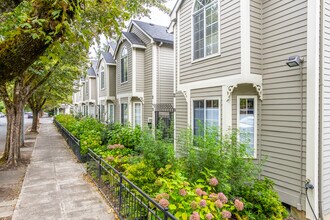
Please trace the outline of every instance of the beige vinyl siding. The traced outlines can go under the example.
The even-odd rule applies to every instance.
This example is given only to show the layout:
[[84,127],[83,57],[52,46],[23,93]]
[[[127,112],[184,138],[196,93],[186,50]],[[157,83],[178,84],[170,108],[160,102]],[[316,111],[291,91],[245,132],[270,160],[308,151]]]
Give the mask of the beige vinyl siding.
[[[104,59],[102,57],[102,61],[100,63],[99,68],[99,72],[98,70],[99,74],[99,82],[98,80],[99,86],[99,96],[101,97],[105,97],[107,93],[106,89],[107,83],[106,84],[107,73],[108,69],[106,64],[105,63]],[[104,67],[104,71],[105,83],[105,88],[101,89],[101,71],[102,67]]]
[[144,99],[143,112],[144,118],[143,116],[144,124],[148,124],[148,118],[149,118],[153,117],[152,96],[152,49],[152,45],[151,43],[146,46],[144,64],[145,64],[144,69]]
[[324,6],[325,13],[324,20],[324,48],[323,53],[324,61],[323,72],[324,70],[323,104],[324,104],[323,111],[324,118],[323,119],[323,134],[321,134],[323,138],[322,163],[323,168],[322,173],[323,173],[322,178],[322,192],[321,196],[322,196],[324,215],[328,215],[330,212],[330,2],[325,1]]
[[108,77],[109,75],[108,84],[110,85],[109,92],[109,96],[115,97],[116,95],[116,66],[111,65],[110,67],[109,65],[109,72]]
[[176,121],[176,128],[175,126],[176,132],[176,139],[177,141],[180,136],[181,131],[187,128],[188,124],[187,125],[188,115],[188,109],[186,100],[182,92],[180,91],[179,90],[176,94],[175,98],[176,102],[176,109],[175,113]]
[[262,45],[261,39],[262,35],[262,22],[261,18],[262,8],[262,0],[251,0],[250,3],[250,41],[251,47],[250,45],[251,51],[251,73],[254,74],[261,74],[262,70],[262,53],[261,55]]
[[220,48],[221,56],[217,56],[192,63],[192,27],[191,23],[192,19],[192,9],[194,2],[193,0],[188,0],[183,2],[180,11],[180,19],[179,23],[180,33],[179,39],[180,43],[180,84],[199,81],[200,80],[205,80],[229,75],[240,74],[241,66],[240,32],[240,0],[220,0]]
[[[305,180],[306,165],[305,133],[306,117],[305,91],[306,83],[305,79],[306,75],[306,63],[304,63],[304,70],[303,95],[304,99],[303,110],[303,146],[301,146],[301,136],[300,127],[301,123],[300,90],[300,72],[299,67],[289,68],[285,63],[289,56],[298,55],[306,57],[307,51],[307,1],[285,1],[278,0],[274,1],[263,1],[262,10],[262,53],[263,61],[262,65],[263,71],[263,101],[260,108],[261,116],[260,141],[262,155],[268,157],[263,169],[263,175],[269,177],[275,181],[275,187],[278,191],[282,201],[295,207],[300,202],[305,209],[305,198],[299,199],[303,184],[302,180]],[[300,157],[301,153],[302,148],[302,162]]]
[[[202,99],[215,98],[220,98],[222,93],[222,87],[218,86],[219,87],[212,87],[196,89],[191,90],[191,99],[196,99],[200,98]],[[219,104],[221,104],[220,102]]]
[[136,49],[136,85],[136,91],[139,92],[143,92],[144,90],[144,81],[145,63],[145,55],[144,50]]
[[[132,91],[132,49],[129,43],[125,40],[124,40],[119,47],[116,57],[117,63],[116,69],[117,77],[116,76],[117,81],[116,86],[117,84],[117,95],[125,93],[131,93]],[[126,46],[128,54],[128,65],[127,82],[121,83],[121,53],[124,46]]]
[[159,64],[158,67],[157,88],[157,103],[173,103],[173,80],[174,72],[173,68],[174,56],[173,47],[163,46],[162,47],[158,47],[158,54],[159,52],[158,59]]

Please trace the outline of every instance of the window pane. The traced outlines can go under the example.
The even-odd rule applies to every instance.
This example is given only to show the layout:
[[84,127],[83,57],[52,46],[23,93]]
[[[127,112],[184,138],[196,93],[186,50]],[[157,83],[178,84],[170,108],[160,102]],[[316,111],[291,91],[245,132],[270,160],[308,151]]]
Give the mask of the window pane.
[[207,128],[218,127],[219,125],[219,101],[217,100],[206,100],[206,126]]
[[240,107],[239,105],[240,111],[239,120],[240,142],[245,143],[247,143],[249,147],[249,152],[252,156],[254,153],[254,142],[255,144],[254,135],[255,129],[254,122],[255,124],[254,109],[254,99],[252,98],[241,98],[240,101]]
[[193,121],[194,125],[194,135],[201,136],[203,136],[204,130],[204,100],[193,101],[194,109],[194,117]]
[[141,119],[142,121],[141,116],[141,103],[135,103],[135,126],[137,125],[141,126]]
[[195,14],[193,19],[194,21],[194,34],[193,32],[194,40],[194,59],[196,59],[204,56],[204,12],[203,10]]
[[122,124],[126,124],[128,121],[128,112],[127,103],[123,103],[122,105],[121,103],[121,120]]

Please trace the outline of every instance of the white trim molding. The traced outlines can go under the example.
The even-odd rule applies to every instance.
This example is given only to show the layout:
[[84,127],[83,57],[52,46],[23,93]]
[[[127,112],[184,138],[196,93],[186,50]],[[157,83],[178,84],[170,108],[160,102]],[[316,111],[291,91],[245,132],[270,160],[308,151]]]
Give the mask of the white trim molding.
[[241,26],[240,24],[241,30],[241,74],[244,75],[249,75],[251,71],[251,58],[250,49],[251,51],[250,42],[250,1],[244,0],[240,0],[240,6]]
[[234,75],[222,77],[211,79],[193,82],[189,83],[181,84],[178,85],[178,90],[185,91],[183,90],[193,89],[206,88],[211,87],[222,86],[226,85],[227,86],[248,83],[259,85],[262,85],[262,75],[254,74],[245,75],[239,74],[235,74],[237,75]]
[[[319,111],[319,52],[319,46],[320,4],[320,0],[308,0],[307,7],[307,56],[308,60],[307,71],[307,92],[306,96],[307,101],[306,120],[306,179],[309,179],[311,184],[312,184],[316,187],[312,190],[308,190],[308,194],[310,199],[311,204],[317,217],[319,214],[318,199],[319,201],[318,189],[319,185],[318,180],[318,149],[319,141],[318,143]],[[306,217],[309,219],[314,219],[312,211],[306,199]]]
[[230,129],[231,131],[232,123],[232,99],[228,98],[230,99],[224,98],[228,96],[228,91],[230,86],[228,86],[224,85],[223,87],[222,85],[222,114],[222,134],[225,135]]

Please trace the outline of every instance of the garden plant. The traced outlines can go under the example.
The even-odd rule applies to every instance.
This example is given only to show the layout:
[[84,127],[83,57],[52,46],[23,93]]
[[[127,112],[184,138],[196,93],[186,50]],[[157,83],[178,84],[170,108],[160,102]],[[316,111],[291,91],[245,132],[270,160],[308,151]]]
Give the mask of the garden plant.
[[[232,132],[226,136],[221,136],[217,128],[209,129],[199,136],[193,136],[190,129],[182,131],[177,141],[175,152],[173,142],[163,140],[159,130],[155,132],[147,128],[142,129],[139,127],[133,128],[129,125],[110,124],[106,126],[94,119],[89,118],[77,119],[72,116],[60,115],[55,118],[82,142],[81,151],[86,152],[90,148],[123,174],[136,185],[149,195],[164,208],[168,209],[176,218],[185,220],[214,219],[250,219],[255,220],[278,219],[284,219],[288,214],[285,208],[280,201],[278,195],[273,187],[274,183],[266,178],[262,178],[262,161],[256,161],[248,152],[246,144],[237,142],[237,132]],[[105,175],[103,180],[107,181]]]

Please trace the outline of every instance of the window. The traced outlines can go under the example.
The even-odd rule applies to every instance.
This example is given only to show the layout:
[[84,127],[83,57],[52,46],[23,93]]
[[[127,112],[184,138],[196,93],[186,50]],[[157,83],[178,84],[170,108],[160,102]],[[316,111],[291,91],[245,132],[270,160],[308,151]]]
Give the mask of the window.
[[211,99],[213,100],[194,100],[193,103],[193,129],[194,135],[201,136],[205,135],[204,134],[205,130],[204,128],[209,129],[213,127],[217,127],[219,126],[220,116],[219,118],[220,113],[219,106],[219,100],[215,99]]
[[104,122],[105,120],[105,112],[106,114],[105,109],[105,105],[101,104],[100,107],[100,118],[101,122]]
[[86,96],[88,100],[89,98],[89,83],[87,79],[85,86],[86,86]]
[[193,22],[193,58],[196,59],[202,58],[210,55],[218,53],[219,49],[219,15],[218,0],[196,0],[194,5]]
[[138,126],[136,125],[142,126],[142,104],[140,103],[134,103],[134,126]]
[[126,103],[122,103],[121,106],[121,122],[124,126],[128,121],[128,104]]
[[249,152],[247,152],[253,156],[257,155],[256,154],[256,145],[257,137],[256,139],[257,131],[257,97],[255,96],[238,96],[237,99],[237,104],[238,108],[237,111],[237,115],[239,134],[239,141],[242,143],[247,143]]
[[101,89],[104,89],[105,87],[105,79],[104,68],[102,65],[100,76],[101,80],[100,78],[100,85]]
[[128,48],[124,47],[121,54],[121,81],[122,83],[127,81],[128,64],[128,56],[127,49]]
[[108,123],[114,123],[114,105],[112,104],[108,104]]

